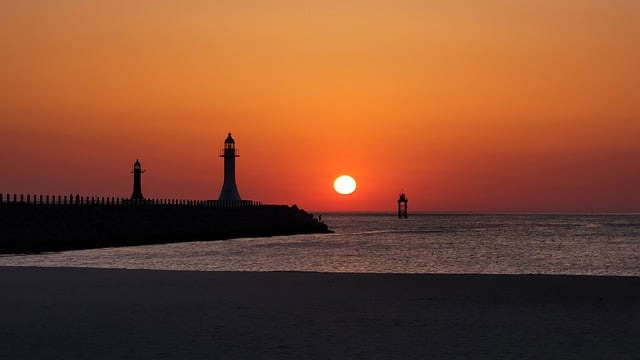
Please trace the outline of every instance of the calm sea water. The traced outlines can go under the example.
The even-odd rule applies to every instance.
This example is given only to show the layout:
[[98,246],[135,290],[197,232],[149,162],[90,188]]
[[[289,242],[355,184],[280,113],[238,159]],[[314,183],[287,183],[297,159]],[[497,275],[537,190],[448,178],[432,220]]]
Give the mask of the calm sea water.
[[0,256],[0,265],[85,267],[215,271],[308,271],[331,272],[525,274],[578,274],[640,276],[640,215],[454,214],[414,214],[408,219],[398,219],[392,214],[325,214],[322,218],[335,233],[329,234],[287,236],[264,238],[249,238],[223,241],[201,242],[63,252],[38,255]]

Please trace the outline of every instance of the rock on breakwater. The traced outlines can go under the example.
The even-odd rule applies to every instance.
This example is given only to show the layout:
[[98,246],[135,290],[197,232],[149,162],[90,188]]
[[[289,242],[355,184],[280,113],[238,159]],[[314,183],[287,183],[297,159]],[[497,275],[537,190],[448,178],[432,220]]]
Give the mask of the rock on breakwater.
[[216,207],[181,205],[166,205],[132,204],[113,206],[91,205],[56,205],[13,203],[3,203],[0,207],[0,253],[29,253],[109,247],[143,245],[177,242],[217,240],[245,237],[257,237],[311,233],[326,233],[330,232],[327,226],[296,206],[276,205],[267,205],[243,207]]

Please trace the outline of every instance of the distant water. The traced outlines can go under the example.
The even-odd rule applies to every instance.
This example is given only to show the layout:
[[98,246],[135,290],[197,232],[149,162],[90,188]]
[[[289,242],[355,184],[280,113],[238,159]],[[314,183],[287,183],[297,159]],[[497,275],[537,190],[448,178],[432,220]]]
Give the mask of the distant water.
[[323,214],[322,220],[336,233],[257,238],[76,251],[38,255],[0,256],[0,265],[84,267],[216,271],[308,271],[331,272],[418,273],[532,274],[574,274],[640,276],[640,215],[454,214],[413,214],[407,219],[398,219],[392,214]]

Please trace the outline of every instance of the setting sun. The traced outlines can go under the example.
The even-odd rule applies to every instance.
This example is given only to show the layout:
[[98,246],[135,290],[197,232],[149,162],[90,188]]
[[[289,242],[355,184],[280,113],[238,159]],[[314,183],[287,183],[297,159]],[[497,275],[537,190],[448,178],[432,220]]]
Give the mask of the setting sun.
[[[640,33],[640,1],[569,0],[565,1],[446,1],[340,0],[318,1],[155,1],[115,2],[108,0],[74,1],[5,0],[0,1],[0,80],[0,193],[130,196],[130,166],[138,157],[147,170],[142,194],[153,198],[216,199],[223,184],[223,161],[219,156],[220,138],[229,132],[240,142],[236,169],[238,192],[244,198],[271,204],[297,204],[313,211],[394,211],[398,189],[409,189],[412,211],[519,211],[640,212],[640,120],[640,48],[636,34]],[[336,201],[331,179],[344,174],[357,176],[357,190],[345,201]]]
[[343,195],[347,195],[353,193],[356,188],[356,182],[354,178],[350,176],[346,175],[340,175],[334,182],[334,188],[336,192]]

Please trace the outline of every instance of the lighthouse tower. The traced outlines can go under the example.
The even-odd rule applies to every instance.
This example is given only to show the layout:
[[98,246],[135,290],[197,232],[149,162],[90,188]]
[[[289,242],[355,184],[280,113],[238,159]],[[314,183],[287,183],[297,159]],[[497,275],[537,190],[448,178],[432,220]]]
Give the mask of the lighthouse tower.
[[408,217],[407,210],[407,206],[408,200],[405,194],[401,193],[398,200],[398,217],[401,218],[406,218]]
[[239,201],[242,200],[238,191],[235,179],[235,158],[240,156],[235,148],[235,142],[230,132],[224,143],[224,149],[221,150],[220,157],[224,157],[224,183],[219,198],[220,201]]
[[133,192],[131,198],[133,200],[144,200],[144,198],[141,189],[141,174],[146,170],[142,170],[141,167],[139,160],[135,160],[137,161],[134,164],[134,168],[132,172],[134,175]]

